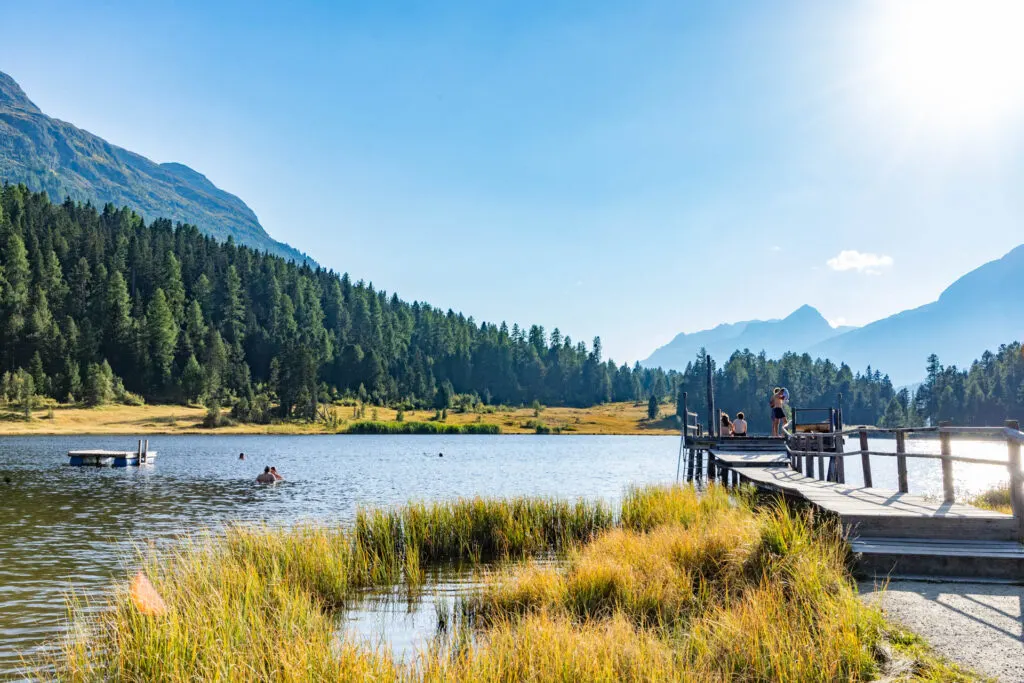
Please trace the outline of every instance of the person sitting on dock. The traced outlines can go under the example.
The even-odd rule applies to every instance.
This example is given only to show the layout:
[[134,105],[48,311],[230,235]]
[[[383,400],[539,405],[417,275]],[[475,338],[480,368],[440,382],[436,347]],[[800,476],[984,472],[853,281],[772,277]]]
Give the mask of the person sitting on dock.
[[285,478],[277,472],[276,467],[270,467],[270,472],[273,476],[276,481],[281,481]]
[[721,415],[721,428],[720,437],[729,437],[733,436],[733,426],[728,415],[723,412]]
[[732,436],[737,437],[747,437],[747,424],[744,413],[742,411],[737,413],[736,418],[732,424]]
[[256,481],[259,483],[273,483],[277,480],[268,465],[261,474],[257,476]]

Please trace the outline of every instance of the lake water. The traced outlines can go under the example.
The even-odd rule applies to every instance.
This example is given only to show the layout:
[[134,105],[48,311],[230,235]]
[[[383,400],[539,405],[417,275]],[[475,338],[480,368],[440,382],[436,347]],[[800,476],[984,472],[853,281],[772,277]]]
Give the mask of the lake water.
[[[228,521],[286,524],[302,521],[341,522],[351,519],[358,506],[376,506],[477,495],[496,496],[533,495],[600,498],[615,502],[628,484],[671,482],[675,477],[679,438],[646,436],[159,436],[150,438],[151,449],[160,452],[155,464],[139,468],[116,469],[68,467],[65,453],[71,449],[132,449],[135,437],[0,437],[0,677],[14,673],[24,655],[54,636],[64,617],[65,592],[87,593],[105,589],[113,578],[123,578],[135,543],[169,542],[182,533]],[[440,580],[436,591],[427,593],[427,609],[411,610],[402,600],[375,599],[351,619],[350,629],[372,638],[397,620],[412,624],[404,637],[412,647],[434,624],[432,602],[462,589],[460,577]],[[962,492],[975,492],[1006,480],[1005,468],[956,465],[957,485]],[[941,495],[941,476],[938,461],[909,460],[911,491]],[[956,454],[1006,459],[1006,446],[995,442],[956,446]],[[895,488],[895,459],[874,459],[874,485]],[[275,465],[288,481],[272,487],[257,486],[253,480],[265,465]],[[859,482],[859,458],[847,458],[848,483]],[[938,442],[910,442],[910,450],[935,451]],[[892,441],[879,441],[871,449],[894,450]]]

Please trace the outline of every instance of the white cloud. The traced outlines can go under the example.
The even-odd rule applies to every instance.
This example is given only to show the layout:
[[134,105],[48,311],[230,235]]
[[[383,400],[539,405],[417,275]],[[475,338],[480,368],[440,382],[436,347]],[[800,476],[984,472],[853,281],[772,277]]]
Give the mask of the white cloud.
[[845,317],[840,316],[840,317],[833,319],[828,320],[829,325],[833,328],[837,328],[846,325],[847,321]]
[[829,268],[836,271],[845,271],[854,270],[861,273],[870,274],[879,274],[881,268],[891,267],[894,262],[891,256],[871,253],[866,253],[853,250],[843,250],[836,256],[825,261]]

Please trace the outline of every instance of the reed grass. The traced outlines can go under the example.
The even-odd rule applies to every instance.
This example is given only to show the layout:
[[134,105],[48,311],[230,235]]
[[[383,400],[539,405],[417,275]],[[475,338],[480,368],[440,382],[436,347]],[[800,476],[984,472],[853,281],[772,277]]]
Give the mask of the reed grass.
[[1007,514],[1013,514],[1010,493],[1010,487],[1008,481],[973,497],[967,502],[977,507]]
[[[604,504],[528,498],[504,500],[476,499],[358,512],[354,523],[341,528],[301,527],[286,529],[233,526],[218,534],[200,534],[166,551],[144,557],[143,568],[168,607],[163,617],[143,616],[121,586],[112,593],[106,610],[88,616],[72,605],[73,624],[60,652],[45,663],[61,680],[270,681],[328,680],[425,681],[667,680],[754,681],[797,680],[869,680],[887,673],[879,651],[898,646],[914,661],[903,680],[973,680],[969,675],[934,658],[920,642],[887,625],[878,609],[860,601],[845,566],[845,549],[837,532],[783,507],[754,508],[750,499],[713,486],[701,494],[691,487],[648,487],[628,490],[617,515]],[[425,569],[438,563],[545,555],[561,551],[562,565],[518,564],[494,574],[478,594],[438,616],[449,635],[408,662],[396,662],[388,652],[337,636],[339,611],[367,586],[422,583]]]

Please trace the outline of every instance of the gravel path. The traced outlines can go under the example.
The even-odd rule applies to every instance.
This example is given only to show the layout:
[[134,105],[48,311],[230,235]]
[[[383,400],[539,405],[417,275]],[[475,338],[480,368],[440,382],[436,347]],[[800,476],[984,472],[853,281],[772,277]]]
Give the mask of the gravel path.
[[881,600],[881,606],[888,616],[926,639],[937,651],[956,662],[1007,683],[1024,681],[1024,587],[1000,584],[932,582],[893,580],[885,591],[877,591],[871,583],[861,583],[860,590],[865,600]]

